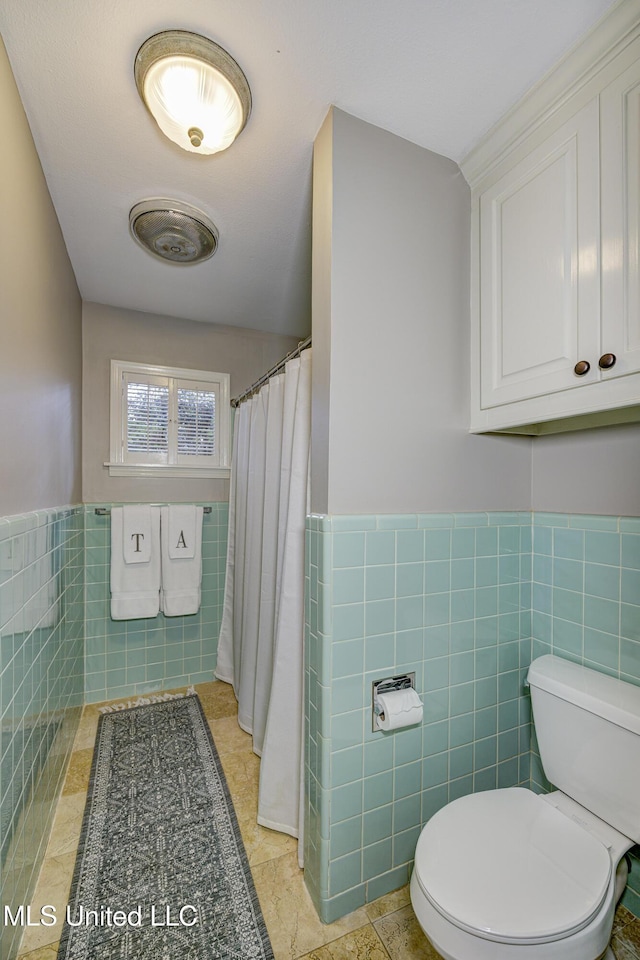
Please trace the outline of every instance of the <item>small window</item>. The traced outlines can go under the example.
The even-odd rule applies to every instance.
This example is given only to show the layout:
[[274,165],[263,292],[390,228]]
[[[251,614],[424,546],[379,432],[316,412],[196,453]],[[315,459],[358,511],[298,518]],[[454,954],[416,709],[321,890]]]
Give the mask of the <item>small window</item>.
[[225,374],[111,361],[111,458],[108,464],[110,475],[223,477],[229,474],[229,375]]

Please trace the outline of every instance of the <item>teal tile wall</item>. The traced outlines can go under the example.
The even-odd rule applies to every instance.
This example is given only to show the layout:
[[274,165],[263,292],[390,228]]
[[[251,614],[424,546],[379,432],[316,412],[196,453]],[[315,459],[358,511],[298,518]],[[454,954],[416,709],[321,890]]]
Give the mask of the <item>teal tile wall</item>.
[[[640,684],[640,518],[534,513],[533,519],[532,614],[532,651],[534,656],[553,653],[634,684]],[[632,856],[633,867],[622,902],[636,915],[640,917],[640,850],[635,847]],[[550,786],[544,775],[534,737],[532,745],[532,788],[546,791]]]
[[[522,682],[531,652],[531,526],[529,513],[484,513],[476,514],[308,518],[306,579],[307,787],[309,800],[306,829],[305,879],[322,919],[328,922],[406,882],[420,828],[445,802],[472,791],[530,782],[530,713]],[[423,725],[387,734],[371,730],[371,681],[411,671],[416,673],[416,686],[425,704]]]
[[[0,782],[0,872],[1,902],[14,908],[28,902],[36,881],[83,702],[83,508],[68,507],[0,519],[0,699],[1,731]],[[21,928],[6,926],[3,931],[2,960],[11,960],[16,954]]]
[[87,702],[96,702],[182,686],[213,679],[223,602],[227,541],[228,503],[214,502],[210,504],[212,513],[203,515],[203,550],[202,604],[199,612],[191,616],[165,618],[162,613],[153,619],[114,621],[110,619],[110,516],[95,515],[95,506],[111,509],[112,504],[90,504],[85,507],[86,541],[86,623],[85,686]]
[[[305,879],[321,917],[328,922],[405,882],[421,826],[445,803],[467,792],[521,783],[540,791],[548,789],[531,730],[530,701],[522,682],[531,657],[551,652],[640,685],[640,518],[531,513],[484,514],[318,517],[308,518],[306,581],[306,786],[309,799],[306,828]],[[424,705],[423,726],[387,734],[371,733],[371,680],[413,670]],[[640,858],[633,848],[633,869],[622,902],[640,917]]]

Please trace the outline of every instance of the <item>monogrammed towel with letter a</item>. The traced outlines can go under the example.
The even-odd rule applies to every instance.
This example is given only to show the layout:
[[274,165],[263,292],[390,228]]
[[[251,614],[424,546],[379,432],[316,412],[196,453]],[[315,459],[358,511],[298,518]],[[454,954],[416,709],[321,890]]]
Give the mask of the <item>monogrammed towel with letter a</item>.
[[203,508],[189,505],[173,505],[161,508],[161,548],[162,570],[161,609],[167,617],[194,614],[198,612],[201,600],[202,557],[202,530]]
[[[168,509],[168,551],[170,559],[191,559],[195,557],[196,538],[201,536],[203,510],[192,505],[171,505]],[[198,525],[198,510],[200,521]],[[163,535],[165,529],[163,525]]]

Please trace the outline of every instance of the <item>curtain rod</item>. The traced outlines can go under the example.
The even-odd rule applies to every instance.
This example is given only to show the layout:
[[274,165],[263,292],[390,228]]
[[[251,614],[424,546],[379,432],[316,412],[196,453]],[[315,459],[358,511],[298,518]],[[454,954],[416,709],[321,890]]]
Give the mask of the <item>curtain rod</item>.
[[304,340],[299,342],[296,348],[289,353],[249,387],[237,397],[231,400],[231,406],[236,407],[242,402],[250,397],[265,383],[282,369],[288,361],[300,355],[302,351],[311,345],[312,339],[310,336]]

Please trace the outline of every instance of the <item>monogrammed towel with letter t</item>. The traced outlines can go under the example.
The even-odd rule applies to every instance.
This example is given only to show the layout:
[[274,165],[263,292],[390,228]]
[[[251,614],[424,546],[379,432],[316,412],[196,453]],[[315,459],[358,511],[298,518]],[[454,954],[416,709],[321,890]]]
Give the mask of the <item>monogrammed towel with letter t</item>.
[[[126,564],[137,563],[148,563],[151,558],[151,546],[152,508],[148,505],[141,504],[139,505],[128,505],[122,508],[123,538],[123,548],[124,560]],[[155,522],[157,523],[158,511],[155,507]]]
[[143,505],[131,505],[123,507],[113,507],[111,513],[111,617],[115,620],[123,620],[156,617],[159,611],[160,577],[160,508]]
[[201,600],[202,555],[202,530],[203,508],[190,505],[173,505],[161,508],[161,543],[162,575],[161,608],[166,617],[194,614],[198,612]]

